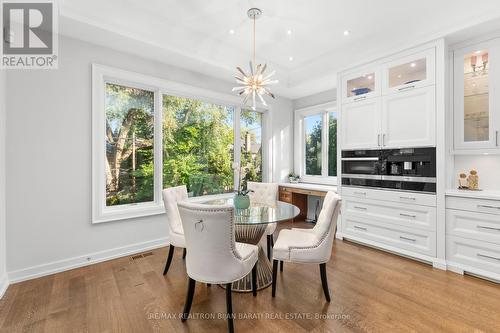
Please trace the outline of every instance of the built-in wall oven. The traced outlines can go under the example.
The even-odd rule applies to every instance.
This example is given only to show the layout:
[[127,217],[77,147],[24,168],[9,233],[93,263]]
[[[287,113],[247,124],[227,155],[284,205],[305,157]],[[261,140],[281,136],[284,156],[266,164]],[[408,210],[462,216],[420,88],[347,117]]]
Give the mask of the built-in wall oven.
[[436,191],[436,151],[434,147],[428,148],[414,148],[394,149],[372,150],[346,150],[342,151],[342,185],[347,186],[356,186],[398,190],[435,193]]

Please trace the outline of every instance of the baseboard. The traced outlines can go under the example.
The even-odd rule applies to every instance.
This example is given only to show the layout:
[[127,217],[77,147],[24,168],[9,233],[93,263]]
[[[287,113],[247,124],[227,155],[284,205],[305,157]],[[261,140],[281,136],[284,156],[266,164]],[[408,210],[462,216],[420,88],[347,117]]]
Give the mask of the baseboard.
[[15,283],[40,277],[81,267],[133,254],[158,248],[168,245],[168,238],[161,238],[155,240],[133,244],[122,247],[92,253],[76,257],[61,260],[35,266],[29,267],[24,269],[8,272],[8,281],[11,283]]
[[6,291],[9,286],[9,281],[7,275],[8,274],[4,274],[4,275],[0,277],[0,299],[3,297]]

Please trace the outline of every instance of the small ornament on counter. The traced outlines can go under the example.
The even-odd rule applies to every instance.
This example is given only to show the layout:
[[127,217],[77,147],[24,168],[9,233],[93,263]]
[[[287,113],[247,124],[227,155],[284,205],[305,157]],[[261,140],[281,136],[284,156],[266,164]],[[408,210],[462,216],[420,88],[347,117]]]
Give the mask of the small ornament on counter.
[[459,181],[459,189],[467,189],[469,188],[469,184],[467,179],[467,175],[464,173],[460,173],[458,181]]
[[468,181],[468,186],[469,190],[478,190],[479,188],[479,177],[476,170],[471,170],[469,175],[467,179]]

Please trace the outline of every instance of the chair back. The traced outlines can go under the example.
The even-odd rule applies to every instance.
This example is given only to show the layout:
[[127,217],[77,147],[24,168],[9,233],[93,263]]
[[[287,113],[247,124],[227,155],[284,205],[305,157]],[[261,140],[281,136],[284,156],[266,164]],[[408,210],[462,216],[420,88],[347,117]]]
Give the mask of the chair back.
[[323,202],[323,206],[313,231],[318,239],[323,239],[336,225],[338,216],[340,211],[341,203],[340,197],[336,193],[332,191],[328,191],[325,197]]
[[185,185],[173,187],[162,190],[162,195],[167,218],[169,229],[169,233],[183,234],[182,224],[177,205],[178,202],[187,200],[188,198],[187,189]]
[[184,201],[178,203],[178,207],[183,227],[187,250],[186,263],[187,272],[190,277],[197,281],[209,283],[229,283],[241,277],[241,265],[239,255],[236,250],[233,216],[233,205],[208,205]]
[[247,189],[254,191],[249,193],[250,200],[252,204],[259,204],[271,206],[275,206],[278,199],[278,183],[267,183],[251,182],[247,182]]

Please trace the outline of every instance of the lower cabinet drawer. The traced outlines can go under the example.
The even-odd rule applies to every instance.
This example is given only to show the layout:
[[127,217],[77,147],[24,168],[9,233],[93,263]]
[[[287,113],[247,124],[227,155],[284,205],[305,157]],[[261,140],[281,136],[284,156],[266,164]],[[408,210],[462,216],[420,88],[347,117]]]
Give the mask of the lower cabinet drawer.
[[471,198],[455,197],[448,196],[446,199],[446,208],[452,209],[469,211],[474,212],[491,214],[500,215],[500,200],[492,200]]
[[436,208],[434,207],[399,203],[375,200],[350,198],[345,197],[343,201],[342,207],[344,214],[348,215],[359,216],[367,219],[379,221],[386,223],[394,224],[405,227],[417,228],[431,231],[436,230]]
[[446,209],[446,230],[447,234],[461,237],[474,239],[479,241],[483,241],[500,244],[500,219],[498,215],[473,212],[451,209]]
[[436,256],[436,235],[434,231],[419,230],[392,225],[379,222],[375,222],[358,217],[343,215],[343,232],[347,238],[350,235],[369,240],[378,242],[406,250],[430,256]]
[[446,242],[446,257],[447,261],[461,264],[482,270],[495,273],[500,275],[500,247],[499,245],[477,240],[467,239],[448,235]]

